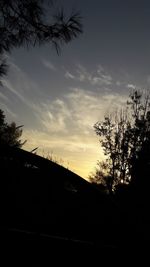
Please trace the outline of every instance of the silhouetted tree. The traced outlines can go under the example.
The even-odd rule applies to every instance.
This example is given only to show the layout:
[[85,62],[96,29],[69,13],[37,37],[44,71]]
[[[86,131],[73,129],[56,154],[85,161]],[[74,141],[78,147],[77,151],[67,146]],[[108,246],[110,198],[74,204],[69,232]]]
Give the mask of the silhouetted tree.
[[100,190],[104,192],[104,190],[107,194],[107,192],[110,193],[112,192],[112,178],[109,173],[109,167],[107,163],[108,162],[102,161],[98,161],[97,163],[97,167],[96,167],[94,172],[90,174],[88,178],[90,182],[97,185]]
[[1,109],[0,112],[0,146],[8,145],[12,147],[22,147],[25,142],[22,142],[20,138],[22,134],[22,126],[16,126],[16,124],[17,123],[13,122],[9,124],[5,121],[5,116],[3,111]]
[[9,52],[15,47],[19,47],[23,45],[27,46],[32,45],[32,46],[39,45],[46,43],[51,43],[56,49],[58,54],[62,45],[71,41],[72,39],[77,37],[82,31],[81,17],[80,17],[79,13],[72,13],[68,18],[64,13],[63,9],[55,12],[54,7],[54,1],[32,0],[1,0],[0,3],[0,76],[6,73],[6,65],[3,56],[5,52]]
[[[129,95],[129,101],[127,101],[127,106],[125,110],[121,110],[118,114],[111,114],[105,117],[103,122],[97,122],[94,126],[95,131],[98,136],[100,136],[100,142],[106,156],[105,166],[107,170],[107,175],[101,176],[101,180],[103,184],[107,186],[109,191],[114,190],[117,185],[121,183],[127,184],[131,181],[137,178],[137,170],[140,165],[141,169],[143,163],[149,166],[150,158],[150,114],[150,95],[148,92],[144,95],[141,91],[135,90]],[[103,165],[98,163],[98,170],[103,170]],[[97,171],[95,174],[95,182],[97,179]],[[149,151],[144,152],[146,148]],[[107,184],[107,180],[111,181]]]

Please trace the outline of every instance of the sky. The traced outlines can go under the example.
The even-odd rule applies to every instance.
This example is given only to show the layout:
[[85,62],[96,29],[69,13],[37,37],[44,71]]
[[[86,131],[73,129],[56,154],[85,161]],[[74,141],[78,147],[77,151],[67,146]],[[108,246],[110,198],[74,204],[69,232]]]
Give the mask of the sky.
[[5,111],[7,122],[15,121],[19,125],[24,125],[22,139],[28,141],[23,148],[30,151],[38,146],[38,154],[45,156],[51,156],[65,166],[86,179],[91,172],[94,171],[97,161],[103,159],[103,152],[100,146],[99,140],[94,131],[93,125],[98,121],[103,121],[104,116],[115,109],[118,109],[124,105],[131,90],[135,88],[149,89],[150,83],[150,1],[143,0],[141,1],[123,0],[117,1],[113,0],[73,0],[64,0],[62,1],[56,0],[58,8],[62,5],[67,13],[73,10],[79,10],[82,16],[83,30],[83,34],[63,47],[60,55],[58,56],[55,50],[48,44],[40,47],[14,49],[7,57],[9,65],[9,70],[8,74],[3,81],[3,87],[0,87],[0,108]]

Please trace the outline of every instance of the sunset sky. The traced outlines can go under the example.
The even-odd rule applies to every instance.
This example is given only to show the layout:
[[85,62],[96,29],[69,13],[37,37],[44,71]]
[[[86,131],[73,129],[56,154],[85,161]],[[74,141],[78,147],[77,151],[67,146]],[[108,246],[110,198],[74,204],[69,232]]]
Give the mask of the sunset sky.
[[38,153],[46,156],[51,154],[72,170],[86,179],[91,171],[93,171],[97,161],[103,158],[103,154],[97,137],[92,126],[99,120],[103,120],[105,114],[124,104],[131,90],[136,87],[148,89],[150,85],[150,1],[142,0],[141,1],[123,0],[118,1],[112,0],[70,0],[56,1],[57,5],[62,4],[67,13],[73,9],[79,10],[83,18],[83,34],[78,38],[66,45],[62,47],[61,55],[58,56],[55,50],[49,45],[27,49],[26,48],[14,49],[11,54],[7,55],[9,64],[10,65],[8,75],[4,78],[3,87],[0,87],[0,108],[4,111],[9,122],[14,121],[19,125],[24,125],[23,130],[23,139],[28,139],[24,149],[31,150],[38,146]]

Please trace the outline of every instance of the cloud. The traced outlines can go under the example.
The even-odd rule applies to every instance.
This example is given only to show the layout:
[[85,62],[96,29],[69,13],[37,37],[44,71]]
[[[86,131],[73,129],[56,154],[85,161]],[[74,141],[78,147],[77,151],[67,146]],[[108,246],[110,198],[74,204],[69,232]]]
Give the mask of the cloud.
[[[55,154],[67,161],[71,162],[70,165],[72,170],[85,177],[87,174],[96,163],[96,161],[102,157],[102,152],[98,143],[98,138],[94,132],[93,125],[98,121],[103,119],[105,113],[111,111],[115,108],[122,106],[126,101],[126,96],[120,94],[114,93],[110,90],[104,90],[105,86],[110,89],[110,86],[113,80],[110,74],[105,71],[102,67],[98,66],[94,71],[90,72],[82,66],[78,65],[75,71],[65,71],[65,78],[73,80],[78,82],[76,87],[70,88],[64,91],[57,93],[57,97],[48,97],[49,94],[44,87],[42,91],[38,84],[28,77],[26,73],[12,62],[11,67],[11,72],[5,80],[4,82],[6,91],[3,98],[13,99],[12,104],[7,106],[9,108],[8,112],[12,110],[14,116],[19,113],[17,119],[25,125],[22,138],[27,139],[26,149],[30,150],[39,147],[41,155],[44,148],[46,152],[53,150]],[[91,86],[89,87],[100,85],[101,90],[87,90],[87,83]],[[22,120],[25,119],[26,123]]]
[[75,74],[72,74],[68,71],[66,71],[65,76],[67,78],[73,79],[77,81],[84,82],[88,82],[92,85],[97,85],[101,86],[104,85],[108,86],[112,84],[112,78],[110,74],[106,73],[102,67],[102,66],[99,65],[97,69],[95,71],[91,72],[87,71],[85,67],[78,63],[77,68],[74,73]]
[[38,105],[33,107],[36,111],[36,115],[38,119],[40,124],[45,132],[49,132],[50,134],[67,135],[72,135],[76,134],[80,135],[89,135],[93,130],[93,126],[96,121],[103,118],[105,113],[123,105],[126,101],[126,97],[120,96],[119,94],[105,93],[105,94],[94,92],[89,91],[79,88],[72,88],[69,92],[65,94],[60,98],[53,100],[48,100]]
[[22,102],[27,103],[27,99],[22,95],[24,94],[19,93],[19,91],[15,89],[9,80],[7,80],[3,79],[3,86],[6,88],[12,93],[19,98]]
[[66,120],[69,118],[70,114],[67,105],[65,105],[64,101],[59,99],[57,99],[53,101],[47,101],[40,106],[38,106],[37,112],[36,114],[41,124],[44,127],[45,131],[52,133],[66,133],[68,130],[66,124]]
[[63,158],[64,161],[69,161],[71,169],[84,177],[90,172],[98,159],[103,158],[103,154],[98,143],[98,139],[94,131],[93,125],[98,121],[103,119],[106,112],[111,111],[115,108],[122,107],[126,100],[126,96],[121,96],[118,94],[107,93],[103,94],[85,90],[82,88],[71,88],[69,92],[54,100],[48,100],[35,107],[39,123],[41,125],[41,129],[37,130],[34,129],[24,130],[24,139],[28,140],[26,147],[28,150],[39,146],[39,153],[42,154],[44,150],[47,153],[53,151],[58,157]]
[[9,121],[11,121],[17,118],[16,112],[15,114],[7,105],[2,102],[0,102],[0,107],[1,107],[3,111],[5,111],[6,118],[8,116],[9,117]]
[[4,103],[4,97],[6,103],[2,105],[3,109],[6,114],[8,114],[8,118],[13,119],[12,117],[14,117],[17,124],[24,123],[25,127],[29,125],[33,125],[33,128],[37,127],[41,124],[42,125],[37,115],[41,109],[41,103],[43,103],[43,99],[45,102],[45,94],[47,98],[47,96],[46,92],[43,92],[38,84],[33,80],[20,68],[19,68],[11,59],[9,63],[10,65],[9,69],[11,69],[5,79],[3,79],[3,95],[1,94],[0,96]]
[[45,67],[53,71],[56,71],[56,67],[54,65],[54,63],[53,65],[50,61],[43,59],[42,58],[42,62]]
[[7,76],[2,80],[3,84],[4,93],[1,93],[0,96],[1,97],[6,100],[10,102],[15,99],[16,102],[19,103],[21,99],[22,104],[33,109],[34,105],[34,101],[36,103],[42,96],[42,92],[37,83],[30,79],[28,75],[20,68],[10,59],[9,66],[10,64],[10,70]]
[[87,81],[91,81],[92,77],[90,73],[86,70],[86,68],[79,64],[78,63],[77,70],[76,71],[78,76],[77,77],[78,80],[82,82]]
[[91,84],[98,85],[111,85],[112,83],[112,79],[110,75],[106,75],[102,74],[100,76],[96,77],[96,76],[92,78],[91,82],[93,83]]
[[136,85],[132,84],[127,84],[127,86],[126,87],[130,89],[136,89]]
[[65,76],[66,78],[75,79],[75,76],[68,71],[66,71]]
[[110,74],[109,76],[109,74],[105,72],[104,68],[100,65],[99,65],[96,72],[96,75],[93,75],[92,80],[91,79],[92,84],[105,85],[111,85],[112,83],[112,78]]

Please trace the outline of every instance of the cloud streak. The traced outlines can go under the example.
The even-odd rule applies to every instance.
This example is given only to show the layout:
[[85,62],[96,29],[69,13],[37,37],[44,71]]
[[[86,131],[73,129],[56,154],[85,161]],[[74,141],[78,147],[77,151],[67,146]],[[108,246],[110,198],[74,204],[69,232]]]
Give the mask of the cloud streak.
[[[79,64],[75,72],[65,70],[65,79],[69,79],[74,82],[77,81],[76,86],[70,87],[62,93],[59,93],[58,96],[53,98],[49,97],[49,92],[43,90],[16,65],[12,61],[11,68],[12,74],[8,76],[8,78],[4,80],[5,94],[1,94],[0,96],[2,100],[13,99],[13,104],[16,103],[16,106],[10,105],[5,106],[5,110],[10,114],[12,109],[12,115],[19,114],[17,118],[20,124],[20,119],[25,126],[23,134],[23,138],[28,140],[25,146],[28,151],[38,146],[41,155],[43,150],[47,152],[52,150],[61,158],[70,162],[71,169],[84,177],[91,171],[97,160],[103,157],[99,146],[98,145],[98,139],[94,132],[93,125],[98,121],[103,119],[105,113],[122,106],[126,100],[126,96],[114,93],[110,90],[106,91],[104,87],[109,87],[113,82],[111,75],[105,72],[103,68],[99,66],[96,70],[90,73],[88,70]],[[101,90],[93,90],[93,86],[100,86]],[[91,90],[87,89],[87,83],[91,85]],[[18,109],[18,105],[20,105],[18,114]],[[26,124],[23,119],[24,117],[26,121]]]
[[75,76],[68,71],[66,71],[65,76],[68,80],[70,78],[71,79],[75,79]]
[[112,78],[110,74],[106,73],[102,67],[101,66],[97,66],[99,67],[93,72],[90,72],[86,70],[86,68],[79,64],[78,64],[77,68],[74,74],[69,72],[70,71],[66,71],[65,76],[67,78],[73,79],[77,81],[84,82],[88,82],[92,85],[97,85],[101,86],[105,85],[108,86],[112,84]]
[[126,97],[121,96],[118,94],[106,94],[104,95],[78,88],[72,88],[71,90],[60,98],[58,98],[53,101],[50,100],[38,106],[36,110],[38,119],[41,126],[41,130],[24,130],[24,136],[28,141],[26,145],[29,148],[39,147],[39,153],[54,151],[54,153],[65,160],[70,162],[71,169],[86,178],[88,173],[91,171],[97,160],[103,157],[102,151],[98,145],[98,139],[94,132],[93,125],[99,120],[103,120],[103,117],[106,111],[121,107],[126,101]]
[[129,85],[128,83],[126,87],[130,89],[134,89],[132,90],[136,89],[136,85],[132,84],[129,83]]
[[53,64],[49,61],[45,59],[42,59],[42,63],[44,66],[45,67],[52,71],[56,71],[56,67],[53,65],[55,64]]
[[18,90],[16,90],[10,82],[9,80],[4,80],[3,78],[3,84],[4,88],[7,88],[10,92],[16,96],[23,102],[27,104],[28,103],[27,99],[22,95],[24,94],[19,93]]

